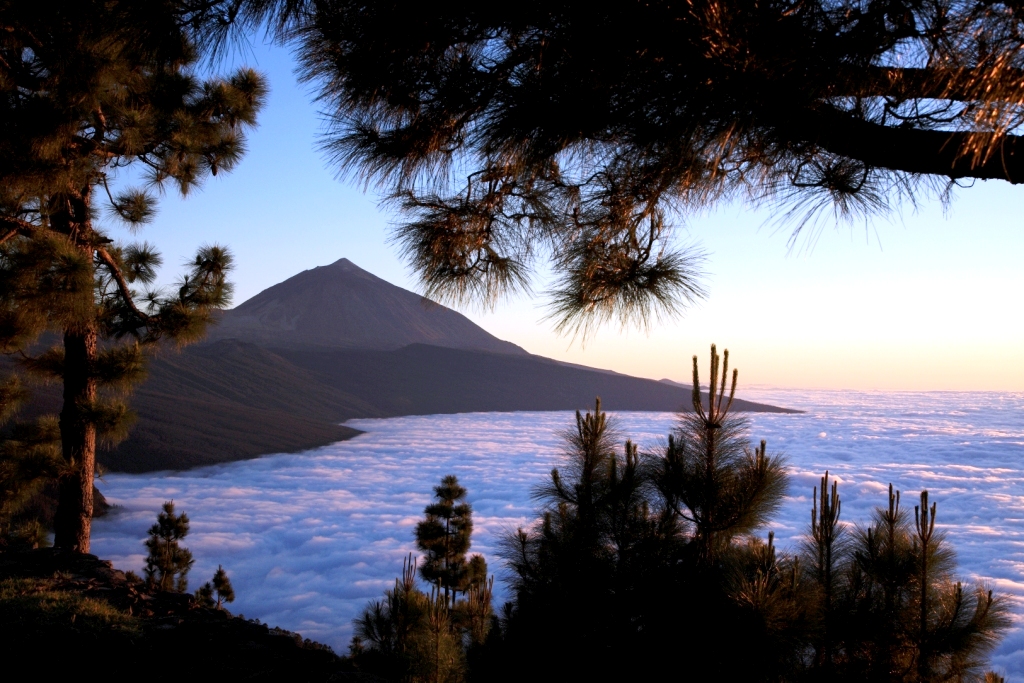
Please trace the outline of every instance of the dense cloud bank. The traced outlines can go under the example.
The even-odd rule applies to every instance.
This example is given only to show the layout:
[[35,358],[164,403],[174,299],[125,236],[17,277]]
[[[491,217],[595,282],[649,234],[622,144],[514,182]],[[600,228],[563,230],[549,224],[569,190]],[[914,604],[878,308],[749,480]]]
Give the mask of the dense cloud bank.
[[[300,454],[279,455],[179,473],[108,475],[98,484],[108,500],[124,507],[95,524],[92,551],[126,569],[140,569],[144,557],[142,541],[161,504],[170,498],[193,519],[187,544],[198,558],[192,576],[193,588],[210,577],[219,563],[227,567],[239,597],[231,609],[346,650],[352,619],[365,603],[394,582],[406,553],[414,551],[413,528],[440,477],[453,472],[468,489],[477,522],[472,551],[483,553],[500,578],[500,561],[493,555],[502,533],[534,519],[531,489],[561,462],[560,432],[572,425],[571,413],[480,413],[352,421],[346,424],[368,432],[352,440]],[[792,474],[790,496],[773,525],[780,546],[794,548],[810,523],[811,491],[826,468],[839,479],[844,521],[864,524],[875,506],[883,504],[890,481],[903,492],[903,503],[911,510],[922,487],[938,505],[937,527],[947,533],[957,551],[963,577],[981,580],[1013,600],[1016,626],[1000,647],[993,663],[1019,682],[1024,676],[1024,394],[747,391],[743,398],[808,410],[802,415],[749,414],[751,440],[768,439],[769,451],[785,452]],[[665,413],[616,413],[622,435],[651,448],[663,443],[676,418]]]

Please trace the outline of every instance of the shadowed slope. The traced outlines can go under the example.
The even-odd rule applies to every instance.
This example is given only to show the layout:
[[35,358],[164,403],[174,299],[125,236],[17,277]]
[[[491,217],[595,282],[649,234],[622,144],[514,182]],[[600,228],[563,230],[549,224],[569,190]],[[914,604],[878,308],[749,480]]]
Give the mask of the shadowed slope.
[[[348,394],[368,397],[382,413],[392,416],[414,414],[501,411],[531,411],[572,410],[584,408],[598,395],[608,410],[654,411],[677,411],[690,404],[691,391],[654,381],[603,371],[569,366],[538,356],[515,356],[443,348],[416,344],[391,352],[293,349],[274,349],[284,358],[318,377],[320,381]],[[734,410],[762,412],[797,412],[736,399]]]
[[265,349],[233,340],[186,349],[183,353],[165,352],[150,364],[150,377],[130,401],[140,419],[125,442],[101,455],[100,461],[111,470],[136,472],[163,469],[183,469],[254,457],[267,453],[299,451],[350,438],[360,432],[337,423],[355,416],[377,416],[382,414],[374,406],[319,382],[313,376]]

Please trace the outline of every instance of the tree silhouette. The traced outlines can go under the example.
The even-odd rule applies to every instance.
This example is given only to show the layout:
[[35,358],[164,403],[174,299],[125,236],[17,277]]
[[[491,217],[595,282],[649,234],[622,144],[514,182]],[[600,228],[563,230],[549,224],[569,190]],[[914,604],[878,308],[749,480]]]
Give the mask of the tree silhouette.
[[465,669],[464,641],[473,642],[473,625],[463,628],[457,622],[460,615],[484,609],[479,603],[483,596],[476,587],[469,590],[475,601],[471,609],[461,602],[454,609],[436,583],[428,594],[418,589],[415,582],[417,562],[410,555],[403,563],[402,577],[396,579],[394,588],[385,591],[384,600],[372,601],[354,622],[355,637],[349,651],[359,669],[387,680],[415,683],[455,683],[464,679]]
[[839,523],[841,503],[838,493],[838,482],[833,481],[829,491],[829,474],[827,470],[812,494],[811,533],[803,553],[808,559],[808,570],[813,574],[813,583],[820,591],[820,636],[815,641],[815,666],[827,676],[831,673],[834,657],[832,638],[837,625],[836,620],[835,603],[842,578],[841,562],[846,550],[846,529]]
[[[533,496],[542,504],[540,524],[520,529],[505,539],[502,554],[511,572],[514,600],[502,626],[501,664],[489,672],[497,680],[512,680],[527,674],[528,664],[515,661],[514,652],[533,647],[537,657],[547,663],[542,673],[533,672],[543,680],[566,680],[572,677],[601,680],[645,670],[636,662],[650,658],[639,632],[652,633],[658,629],[647,609],[665,587],[665,567],[674,564],[682,540],[672,517],[658,506],[643,455],[631,441],[617,447],[618,431],[597,400],[593,412],[576,413],[574,428],[564,433],[565,465],[552,470],[549,480],[537,488]],[[618,661],[613,653],[618,647],[634,656]]]
[[204,583],[196,592],[197,601],[204,606],[211,607],[222,608],[222,603],[229,603],[234,601],[235,595],[230,579],[223,567],[219,565],[211,581]]
[[174,501],[167,501],[163,505],[156,522],[148,531],[148,537],[145,543],[148,553],[144,572],[149,585],[159,590],[185,592],[187,588],[187,575],[194,562],[192,554],[188,549],[181,546],[180,542],[189,532],[189,519],[185,513],[175,514]]
[[836,482],[827,494],[827,478],[822,478],[821,515],[816,501],[812,518],[811,537],[803,553],[815,590],[811,596],[820,630],[815,642],[816,656],[810,667],[813,680],[842,681],[915,681],[920,683],[981,678],[985,659],[1009,624],[1007,604],[982,586],[966,587],[952,577],[956,561],[941,532],[935,532],[936,503],[929,508],[929,493],[922,491],[914,525],[900,503],[900,494],[890,486],[887,506],[876,510],[872,525],[858,530],[849,541],[841,539],[838,523],[840,503]]
[[17,376],[11,376],[0,384],[0,426],[6,427],[4,435],[0,439],[0,549],[22,546],[34,547],[46,543],[46,530],[38,515],[31,510],[33,500],[58,478],[63,469],[59,443],[60,436],[58,424],[52,416],[44,416],[32,422],[17,422],[12,425],[7,425],[22,403],[28,397],[28,393]]
[[766,523],[779,506],[786,491],[784,463],[781,457],[767,454],[765,441],[751,451],[744,441],[746,422],[730,414],[739,373],[734,369],[727,396],[728,350],[720,357],[712,344],[710,378],[706,403],[702,397],[696,356],[693,357],[692,412],[681,413],[678,429],[669,437],[668,446],[660,463],[657,484],[668,506],[691,526],[697,562],[706,567],[713,567],[735,538],[751,532]]
[[211,175],[234,168],[244,150],[244,131],[253,126],[267,89],[261,76],[248,69],[203,81],[197,77],[190,4],[173,0],[150,2],[84,0],[72,3],[46,1],[8,4],[3,11],[5,30],[0,38],[0,85],[3,128],[0,132],[0,351],[25,351],[45,330],[57,333],[59,345],[25,360],[29,370],[63,384],[64,400],[59,422],[65,469],[60,481],[54,543],[57,547],[88,553],[97,440],[115,441],[124,436],[132,415],[119,397],[144,375],[143,347],[168,338],[180,345],[201,338],[213,310],[228,303],[231,289],[225,278],[231,266],[230,253],[218,246],[202,246],[173,290],[165,293],[152,287],[162,260],[149,243],[116,243],[101,226],[103,215],[134,232],[155,217],[155,194],[171,186],[185,196]]
[[234,590],[229,577],[223,567],[219,565],[212,580],[212,585],[217,597],[216,600],[216,608],[221,608],[222,602],[227,603],[233,602],[235,598]]
[[434,489],[435,502],[425,508],[425,519],[417,524],[415,535],[418,548],[426,553],[420,571],[421,577],[430,584],[439,586],[449,604],[453,604],[457,593],[468,589],[468,570],[466,554],[470,547],[473,526],[471,506],[465,502],[467,490],[459,484],[456,475],[446,475]]

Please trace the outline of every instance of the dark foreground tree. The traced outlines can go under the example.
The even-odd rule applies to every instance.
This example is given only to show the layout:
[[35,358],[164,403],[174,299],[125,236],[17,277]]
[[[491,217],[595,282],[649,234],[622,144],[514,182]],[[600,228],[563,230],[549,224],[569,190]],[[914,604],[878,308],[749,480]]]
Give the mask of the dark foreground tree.
[[[780,645],[801,622],[786,561],[775,556],[774,546],[751,539],[750,535],[768,522],[786,490],[781,458],[767,454],[764,444],[754,450],[745,445],[743,423],[728,415],[736,380],[727,387],[728,366],[712,349],[711,389],[702,394],[694,360],[694,413],[684,413],[663,452],[645,454],[629,441],[617,448],[618,435],[598,402],[593,413],[577,414],[575,429],[566,434],[567,461],[536,494],[544,506],[540,523],[507,539],[504,554],[512,571],[513,603],[502,625],[501,642],[492,645],[496,664],[488,671],[499,680],[514,680],[528,675],[547,680],[623,680],[657,676],[684,661],[701,661],[703,666],[735,680],[769,679],[796,659],[795,650]],[[526,670],[513,653],[532,648],[549,664],[540,675]],[[735,657],[736,643],[743,643],[744,657]]]
[[220,564],[211,581],[204,583],[196,592],[197,601],[204,606],[213,607],[221,609],[223,603],[230,603],[234,601],[235,597],[234,589],[226,572]]
[[1006,604],[991,592],[954,581],[952,553],[933,524],[935,512],[924,493],[915,520],[899,507],[897,493],[869,526],[850,534],[841,524],[838,489],[823,477],[820,498],[816,489],[811,528],[804,548],[795,556],[777,550],[772,532],[759,539],[787,489],[782,457],[768,454],[765,444],[746,446],[744,424],[729,413],[737,376],[728,377],[727,354],[720,359],[713,348],[709,390],[702,394],[694,367],[694,411],[683,414],[665,449],[644,454],[628,441],[618,450],[615,431],[598,403],[594,412],[577,416],[575,429],[566,435],[567,461],[536,494],[544,506],[538,521],[507,539],[504,553],[511,573],[512,597],[474,662],[480,680],[590,680],[595,681],[652,680],[699,671],[721,681],[879,681],[909,683],[974,680],[983,673],[985,659],[1007,626]]
[[404,561],[402,576],[396,580],[394,588],[385,591],[384,599],[371,602],[354,622],[355,635],[350,648],[350,655],[358,670],[389,681],[416,683],[458,683],[466,678],[467,670],[478,657],[493,623],[491,608],[493,578],[468,585],[465,599],[451,602],[435,584],[427,594],[416,586],[416,561],[411,556]]
[[[459,484],[456,475],[446,475],[434,490],[435,501],[425,508],[425,519],[418,523],[415,531],[417,547],[426,554],[420,568],[420,574],[424,580],[442,590],[445,598],[453,603],[458,593],[467,591],[470,583],[470,567],[465,556],[470,547],[473,527],[471,506],[466,501],[467,490]],[[486,565],[482,573],[486,575]]]
[[148,537],[145,543],[148,553],[144,571],[148,584],[158,590],[184,592],[187,588],[187,576],[194,562],[191,551],[179,544],[189,532],[190,523],[186,513],[175,514],[175,508],[172,500],[164,503],[155,524],[148,530]]
[[33,506],[64,470],[60,451],[59,428],[53,416],[44,416],[32,422],[24,422],[7,425],[21,404],[27,397],[27,392],[17,377],[10,377],[0,385],[0,427],[6,427],[4,436],[0,438],[0,550],[21,547],[36,547],[45,543],[46,529]]
[[815,653],[809,668],[814,681],[912,681],[916,683],[981,680],[987,657],[1010,624],[1008,604],[981,585],[966,586],[954,578],[955,557],[943,534],[933,528],[937,505],[929,505],[928,491],[922,492],[912,518],[901,505],[899,492],[890,487],[887,506],[876,509],[872,523],[847,537],[838,523],[841,506],[836,483],[829,493],[827,475],[822,480],[820,503],[816,499],[812,516],[812,529],[802,556],[808,576],[810,602],[816,625],[811,640]]
[[737,537],[749,534],[766,524],[779,507],[786,490],[784,463],[780,456],[768,455],[766,442],[762,440],[759,448],[751,450],[746,441],[746,420],[729,414],[734,398],[739,372],[734,370],[730,383],[728,375],[728,350],[720,357],[712,344],[709,384],[706,400],[702,398],[696,355],[693,359],[692,412],[682,412],[678,429],[669,438],[664,457],[657,465],[656,483],[669,508],[691,527],[696,562],[713,569]]
[[186,195],[211,174],[232,169],[244,152],[244,129],[253,126],[266,90],[263,79],[250,69],[202,82],[195,73],[197,54],[191,35],[189,3],[175,0],[83,0],[79,2],[39,1],[0,4],[0,92],[0,351],[23,351],[45,331],[57,332],[61,344],[27,362],[29,369],[63,383],[64,401],[59,423],[64,462],[55,527],[55,546],[81,552],[89,551],[96,441],[122,437],[132,416],[119,397],[145,372],[142,346],[169,338],[182,345],[201,337],[212,310],[229,302],[231,256],[222,247],[202,246],[173,292],[135,290],[152,284],[161,260],[150,244],[118,244],[99,225],[102,214],[134,231],[154,217],[156,193],[170,186]]
[[216,593],[216,607],[221,609],[222,603],[230,603],[234,601],[235,597],[234,590],[229,577],[223,567],[219,565],[212,580],[212,584],[213,588]]
[[329,125],[324,146],[341,171],[380,187],[408,216],[396,236],[430,295],[485,300],[526,286],[533,264],[547,258],[555,268],[554,312],[569,329],[614,315],[641,320],[699,295],[699,261],[691,251],[672,249],[671,230],[695,210],[738,195],[795,209],[804,219],[824,212],[845,215],[888,209],[923,192],[945,195],[959,180],[998,179],[1024,183],[1024,42],[1024,14],[1016,4],[984,0],[718,0],[593,3],[572,0],[538,3],[445,2],[441,5],[341,0],[221,0],[214,10],[252,31],[267,22],[278,38],[297,41],[304,78],[316,84]]

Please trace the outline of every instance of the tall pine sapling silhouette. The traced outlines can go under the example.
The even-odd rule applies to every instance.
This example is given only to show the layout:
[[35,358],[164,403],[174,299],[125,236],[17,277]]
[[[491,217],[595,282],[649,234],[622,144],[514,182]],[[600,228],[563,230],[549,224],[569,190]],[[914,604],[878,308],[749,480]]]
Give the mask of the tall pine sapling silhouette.
[[180,542],[189,532],[189,520],[185,512],[176,515],[173,501],[167,501],[163,505],[156,522],[149,530],[145,544],[148,554],[144,571],[148,585],[158,590],[183,592],[187,590],[187,576],[194,562],[192,554],[187,548],[181,546]]
[[[479,645],[484,643],[490,629],[493,610],[492,604],[494,577],[486,575],[486,564],[482,572],[473,574],[466,592],[465,600],[456,604],[458,621],[465,626],[471,645]],[[473,560],[478,558],[482,561],[482,556],[476,555]]]
[[212,581],[213,588],[216,593],[216,606],[219,610],[223,603],[230,603],[234,601],[235,597],[234,590],[229,577],[223,567],[219,565]]
[[918,675],[922,681],[931,678],[931,669],[929,621],[929,604],[931,587],[929,580],[929,565],[931,560],[932,542],[934,536],[935,516],[937,509],[937,503],[933,503],[930,511],[928,505],[928,493],[926,489],[921,492],[920,506],[915,506],[915,526],[916,536],[913,543],[919,549],[920,561],[920,593],[918,598],[919,606],[919,633]]
[[167,292],[152,287],[162,260],[151,244],[118,242],[109,235],[105,218],[134,232],[155,218],[156,196],[170,187],[186,197],[210,176],[233,169],[245,150],[245,131],[253,127],[266,95],[265,79],[250,69],[201,80],[189,3],[171,2],[169,6],[84,0],[67,3],[16,3],[4,10],[5,29],[0,40],[0,116],[4,121],[0,144],[0,351],[27,351],[43,332],[55,332],[59,344],[26,360],[27,369],[64,385],[59,427],[65,468],[60,478],[54,544],[65,550],[89,552],[97,440],[116,441],[125,435],[132,416],[121,396],[145,374],[143,347],[167,338],[180,345],[200,339],[214,309],[227,305],[232,288],[225,278],[231,267],[231,255],[220,246],[201,246],[176,285]]
[[657,485],[668,507],[691,527],[695,561],[706,569],[714,567],[734,538],[747,534],[766,523],[781,504],[787,485],[782,456],[768,454],[765,441],[752,451],[745,443],[746,420],[729,414],[734,398],[739,373],[734,369],[727,396],[728,350],[720,357],[711,344],[710,378],[706,403],[701,397],[697,356],[693,357],[692,412],[683,413],[660,462]]
[[815,641],[815,666],[827,675],[831,671],[834,657],[832,640],[836,625],[835,603],[843,573],[840,565],[846,549],[846,529],[840,524],[841,502],[838,493],[838,482],[833,481],[829,491],[829,474],[827,470],[820,482],[820,486],[813,489],[810,533],[804,553],[809,558],[808,569],[812,575],[812,584],[819,590],[820,610],[820,636]]
[[432,585],[439,586],[448,604],[452,606],[458,593],[467,591],[468,568],[465,556],[471,545],[471,535],[473,527],[471,505],[465,502],[467,490],[459,484],[456,475],[446,475],[434,489],[435,501],[425,508],[425,519],[418,523],[415,531],[417,547],[426,553],[419,572],[423,579]]
[[846,539],[838,520],[841,503],[836,482],[828,493],[827,476],[822,478],[821,500],[816,496],[808,542],[802,552],[816,590],[811,597],[822,635],[813,639],[816,654],[810,665],[814,680],[842,681],[881,680],[912,680],[920,683],[981,678],[984,671],[984,659],[1009,625],[1007,604],[979,584],[969,589],[953,578],[955,558],[942,533],[935,530],[936,506],[923,491],[913,524],[901,505],[900,494],[890,484],[887,505],[876,510],[873,523]]
[[[426,608],[425,596],[416,586],[417,562],[411,554],[403,562],[402,575],[396,579],[394,587],[386,591],[384,600],[372,601],[354,623],[355,637],[361,653],[368,649],[387,661],[401,659],[411,647],[411,640]],[[389,669],[403,668],[392,663]]]
[[[564,433],[564,461],[533,494],[542,505],[540,523],[511,533],[503,542],[502,554],[510,570],[514,599],[501,624],[501,648],[508,660],[490,670],[488,675],[515,678],[526,674],[527,663],[517,661],[514,653],[532,649],[538,659],[546,660],[544,681],[576,676],[600,679],[638,673],[638,667],[651,659],[642,649],[643,635],[655,628],[647,608],[664,601],[665,567],[673,565],[683,540],[673,519],[657,501],[644,457],[632,442],[620,443],[617,429],[597,398],[593,412],[576,413],[574,427]],[[626,659],[600,656],[612,644],[636,656]]]

